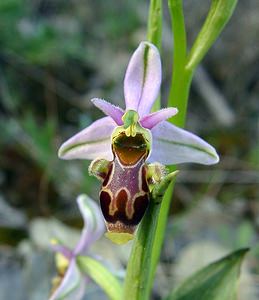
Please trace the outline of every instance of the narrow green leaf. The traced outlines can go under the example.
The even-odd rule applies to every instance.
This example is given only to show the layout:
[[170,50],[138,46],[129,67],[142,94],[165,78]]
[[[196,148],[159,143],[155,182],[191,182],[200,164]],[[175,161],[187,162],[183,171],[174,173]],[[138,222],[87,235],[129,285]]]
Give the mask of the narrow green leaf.
[[152,201],[149,206],[147,211],[139,226],[138,231],[133,244],[129,261],[127,267],[127,271],[125,280],[124,285],[124,295],[123,300],[146,300],[150,299],[150,295],[153,283],[155,272],[156,266],[158,262],[160,252],[159,248],[157,252],[155,241],[157,226],[157,222],[161,205],[162,204],[156,204],[155,201]]
[[194,70],[203,58],[209,49],[218,37],[228,21],[232,15],[237,3],[237,0],[212,0],[212,4],[204,24],[201,30],[196,39],[189,55],[186,66],[186,70]]
[[165,299],[169,300],[233,300],[237,299],[236,290],[239,276],[240,272],[240,267],[245,255],[249,249],[245,248],[236,251],[225,257],[213,263],[202,269],[190,277],[186,280],[175,290]]
[[120,283],[114,275],[98,261],[92,258],[85,256],[78,256],[77,261],[81,271],[87,275],[99,285],[105,292],[111,300],[119,300],[123,299],[122,296],[122,288]]

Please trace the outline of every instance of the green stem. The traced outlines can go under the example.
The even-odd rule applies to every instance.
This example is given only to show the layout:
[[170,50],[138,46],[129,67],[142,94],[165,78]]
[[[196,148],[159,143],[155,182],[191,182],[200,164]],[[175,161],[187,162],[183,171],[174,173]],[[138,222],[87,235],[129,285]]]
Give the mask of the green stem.
[[146,300],[150,299],[150,291],[151,293],[155,273],[156,267],[160,257],[161,246],[163,241],[163,236],[164,228],[166,224],[166,216],[164,213],[165,221],[159,223],[158,220],[163,213],[168,210],[163,202],[159,205],[152,200],[146,213],[139,227],[136,237],[135,237],[130,258],[128,264],[127,272],[125,280],[124,293],[123,300]]
[[[176,126],[184,127],[186,115],[189,92],[192,76],[192,72],[187,71],[185,68],[187,46],[186,41],[185,25],[184,20],[182,4],[182,0],[169,0],[168,2],[172,20],[172,28],[174,35],[174,51],[173,64],[174,62],[172,81],[171,87],[169,95],[168,106],[176,106],[179,110],[178,114],[171,120]],[[168,188],[162,201],[161,207],[158,215],[155,233],[153,250],[155,253],[157,260],[153,264],[157,264],[164,238],[169,210],[173,192],[174,182]],[[171,166],[170,171],[176,170]]]
[[[168,0],[168,3],[172,20],[172,29],[174,37],[174,46],[173,69],[172,83],[169,95],[168,105],[178,107],[179,113],[169,121],[180,127],[184,127],[185,123],[190,87],[194,71],[198,64],[223,28],[227,21],[231,15],[236,4],[236,0],[213,0],[211,10],[192,50],[189,56],[187,56],[187,48],[185,27],[182,0]],[[155,204],[155,201],[151,201],[150,206],[141,223],[133,245],[131,255],[129,261],[125,280],[124,291],[124,300],[149,300],[156,268],[159,259],[164,237],[173,189],[172,183],[167,190],[161,204]],[[155,33],[160,32],[159,29],[161,25],[156,18],[158,17],[157,11],[161,11],[161,5],[160,1],[151,0],[148,27],[148,39],[159,47],[161,41]],[[155,110],[159,109],[159,104],[155,103]],[[158,4],[160,10],[156,10]],[[175,168],[171,167],[170,172]],[[202,47],[199,45],[205,43]],[[157,28],[157,24],[160,24]]]
[[[142,221],[139,227],[137,235],[134,242],[127,270],[124,288],[124,298],[122,299],[146,300],[150,299],[150,293],[152,288],[156,267],[159,260],[167,221],[167,217],[170,206],[170,202],[172,194],[173,184],[171,184],[167,191],[161,204],[159,205],[152,201],[149,208]],[[174,22],[176,30],[174,37],[176,50],[174,54],[174,60],[176,69],[174,72],[173,80],[177,88],[178,94],[182,94],[180,100],[187,102],[189,87],[188,82],[191,83],[191,76],[186,76],[186,80],[182,81],[181,76],[184,67],[186,56],[186,41],[183,15],[182,10],[182,1],[168,1],[173,11],[172,13],[175,17]],[[179,111],[184,106],[186,111],[187,104],[183,104],[183,102],[179,102]],[[180,115],[185,115],[185,113]]]
[[[212,6],[205,23],[189,56],[187,58],[187,48],[185,28],[184,17],[183,13],[182,0],[168,0],[169,7],[172,20],[172,28],[174,39],[173,75],[172,78],[172,82],[169,95],[168,106],[178,107],[179,113],[171,119],[169,121],[180,127],[184,127],[185,125],[186,116],[190,87],[192,79],[195,69],[212,44],[223,28],[230,17],[236,4],[236,0],[214,0]],[[168,189],[163,199],[161,207],[157,217],[156,218],[157,221],[154,242],[156,246],[153,249],[158,257],[161,250],[164,237],[173,189],[173,183]],[[171,166],[170,171],[175,170]],[[200,43],[204,46],[199,47]],[[153,258],[152,253],[149,257]]]
[[169,121],[173,122],[176,125],[183,127],[185,122],[188,101],[189,91],[191,81],[192,77],[192,72],[185,70],[185,66],[187,53],[187,47],[185,27],[184,17],[183,13],[182,0],[168,0],[169,9],[172,21],[172,26],[174,46],[173,63],[172,74],[172,83],[170,89],[169,95],[168,106],[173,106],[178,108],[178,114],[174,118]]
[[148,255],[154,255],[153,251],[151,251],[154,241],[155,225],[157,221],[159,210],[160,205],[155,205],[153,202],[149,207],[149,208],[139,227],[136,237],[135,237],[130,258],[128,264],[127,272],[125,280],[124,293],[124,300],[148,300],[150,291],[152,287],[152,284],[154,275],[152,271],[154,267],[154,258]]
[[187,49],[186,41],[186,37],[184,17],[183,13],[182,4],[182,0],[168,0],[168,4],[172,22],[173,39],[174,43],[173,62],[174,62],[173,69],[173,79],[172,83],[174,83],[177,79],[178,75],[183,71],[186,59],[186,47]]
[[[161,49],[162,35],[162,0],[152,0],[150,1],[149,14],[148,21],[147,36],[147,40],[152,43],[159,49]],[[160,103],[160,96],[158,96],[158,97],[154,104],[152,108],[152,111],[156,111],[160,109],[161,104]]]
[[193,74],[193,72],[185,71],[186,72],[183,71],[181,75],[182,76],[178,76],[174,83],[174,89],[172,89],[172,91],[169,96],[168,106],[178,107],[178,113],[174,117],[169,119],[169,121],[177,126],[182,127],[186,126],[185,125],[186,116],[188,103],[189,92]]

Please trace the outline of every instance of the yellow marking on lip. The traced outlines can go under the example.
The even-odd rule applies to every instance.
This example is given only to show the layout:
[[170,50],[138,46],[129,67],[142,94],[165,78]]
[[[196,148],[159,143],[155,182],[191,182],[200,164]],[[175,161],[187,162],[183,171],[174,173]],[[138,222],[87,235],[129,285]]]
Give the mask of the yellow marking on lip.
[[103,191],[104,192],[105,192],[109,194],[111,201],[109,205],[109,214],[110,216],[114,216],[115,212],[118,210],[113,200],[113,194],[110,189],[104,188],[102,188],[99,194],[99,197]]
[[144,192],[142,187],[143,183],[143,179],[142,172],[143,168],[145,168],[145,164],[144,162],[140,168],[138,175],[138,186],[139,190]]
[[125,233],[111,232],[107,232],[106,231],[105,236],[109,239],[114,243],[120,245],[124,244],[128,242],[134,238],[134,235],[129,233]]

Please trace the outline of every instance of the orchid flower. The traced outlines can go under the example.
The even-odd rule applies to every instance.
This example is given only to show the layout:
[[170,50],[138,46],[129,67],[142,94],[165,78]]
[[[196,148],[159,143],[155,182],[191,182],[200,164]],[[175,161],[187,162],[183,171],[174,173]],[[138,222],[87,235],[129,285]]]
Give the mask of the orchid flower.
[[84,226],[79,240],[74,250],[59,243],[54,240],[52,244],[52,248],[56,253],[57,268],[60,276],[54,279],[54,287],[55,289],[49,300],[69,299],[74,300],[80,299],[84,296],[85,285],[88,279],[85,275],[83,275],[77,263],[77,257],[80,255],[84,255],[88,254],[89,248],[96,240],[100,238],[104,231],[104,224],[101,212],[97,204],[86,195],[79,195],[77,201],[79,208],[84,220]]
[[[104,112],[107,116],[98,120],[72,137],[59,148],[59,157],[63,159],[83,159],[94,160],[90,167],[90,173],[103,181],[100,197],[102,211],[105,218],[108,231],[113,234],[110,238],[117,237],[117,233],[126,233],[125,240],[129,239],[146,211],[148,205],[151,182],[156,185],[163,176],[164,171],[158,166],[191,162],[208,165],[217,163],[219,158],[214,148],[199,137],[166,121],[169,118],[178,113],[177,108],[170,107],[150,113],[152,107],[159,93],[162,76],[161,62],[159,53],[156,47],[148,42],[141,42],[129,62],[124,81],[125,110],[101,99],[96,98],[92,99],[92,103]],[[158,170],[159,176],[154,176],[154,170]],[[146,162],[153,163],[149,167]],[[157,181],[155,177],[161,178]]]

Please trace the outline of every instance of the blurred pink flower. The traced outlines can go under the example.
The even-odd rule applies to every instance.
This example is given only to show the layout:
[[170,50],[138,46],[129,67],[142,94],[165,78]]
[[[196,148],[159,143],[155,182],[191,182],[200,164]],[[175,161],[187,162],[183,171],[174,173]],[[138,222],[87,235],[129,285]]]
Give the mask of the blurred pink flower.
[[84,226],[82,231],[81,236],[74,250],[64,245],[57,243],[52,244],[52,249],[59,255],[61,254],[62,259],[65,263],[66,270],[61,282],[48,300],[60,300],[65,298],[67,300],[78,300],[82,298],[84,294],[85,288],[86,283],[88,279],[85,275],[82,274],[77,264],[76,258],[80,255],[87,255],[89,251],[89,246],[102,236],[105,230],[105,227],[101,211],[97,204],[91,199],[86,195],[81,195],[77,197],[77,201],[79,208],[84,220]]

